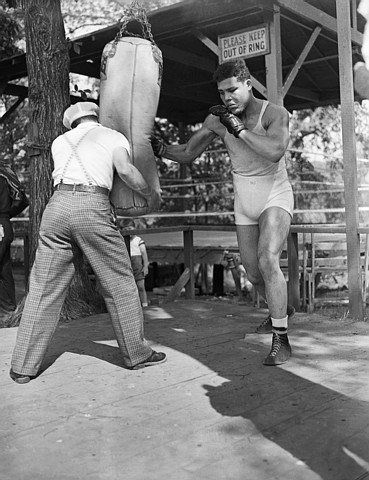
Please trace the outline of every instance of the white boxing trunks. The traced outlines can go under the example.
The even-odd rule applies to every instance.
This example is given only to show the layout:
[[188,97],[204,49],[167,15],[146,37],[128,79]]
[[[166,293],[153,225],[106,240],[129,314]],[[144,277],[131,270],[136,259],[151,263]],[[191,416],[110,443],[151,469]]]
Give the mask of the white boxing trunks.
[[291,217],[293,216],[294,201],[292,188],[284,169],[274,174],[261,176],[246,176],[233,172],[235,224],[238,225],[258,225],[261,214],[267,209],[271,207],[278,207],[283,209],[288,212]]

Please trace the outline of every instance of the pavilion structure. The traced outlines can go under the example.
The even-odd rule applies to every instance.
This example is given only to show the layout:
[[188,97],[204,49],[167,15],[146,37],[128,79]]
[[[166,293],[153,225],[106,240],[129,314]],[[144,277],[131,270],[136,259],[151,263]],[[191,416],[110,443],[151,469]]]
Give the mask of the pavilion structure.
[[[161,94],[157,115],[178,124],[198,123],[204,120],[210,106],[220,102],[212,75],[219,62],[239,57],[245,58],[253,76],[253,84],[257,95],[284,106],[290,111],[332,104],[342,104],[342,126],[347,246],[348,250],[348,275],[350,312],[355,318],[364,319],[361,282],[357,175],[354,120],[353,62],[361,60],[361,50],[365,20],[357,11],[357,0],[185,0],[170,6],[147,13],[155,41],[163,54],[164,67]],[[70,40],[70,72],[99,78],[101,54],[105,44],[114,39],[120,28],[120,23]],[[27,87],[19,84],[18,79],[27,77],[26,55],[22,54],[0,61],[0,93],[15,96],[14,104],[0,121],[12,112],[27,96]],[[134,33],[140,33],[140,26],[133,23],[128,28]]]

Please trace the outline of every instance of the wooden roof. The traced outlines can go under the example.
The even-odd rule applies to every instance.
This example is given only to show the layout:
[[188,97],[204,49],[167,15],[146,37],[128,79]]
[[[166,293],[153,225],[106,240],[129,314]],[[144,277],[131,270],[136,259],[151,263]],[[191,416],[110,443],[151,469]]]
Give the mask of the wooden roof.
[[[284,104],[289,110],[340,103],[336,2],[332,0],[184,0],[183,2],[148,13],[154,39],[163,53],[164,69],[158,116],[188,123],[203,121],[210,105],[220,103],[216,87],[212,79],[212,75],[219,62],[216,50],[219,36],[265,23],[277,9],[280,13],[282,75],[285,86]],[[71,40],[70,59],[70,72],[99,78],[100,60],[104,45],[115,38],[120,26],[116,24],[106,28]],[[27,76],[26,55],[22,54],[0,62],[0,88],[3,84],[3,92],[21,97],[27,96],[25,88],[14,85],[13,80]],[[353,52],[359,60],[364,20],[352,6],[353,15],[352,30]],[[266,84],[265,56],[257,56],[247,60],[251,73],[262,86]],[[128,24],[129,31],[139,33],[141,29],[137,21]]]

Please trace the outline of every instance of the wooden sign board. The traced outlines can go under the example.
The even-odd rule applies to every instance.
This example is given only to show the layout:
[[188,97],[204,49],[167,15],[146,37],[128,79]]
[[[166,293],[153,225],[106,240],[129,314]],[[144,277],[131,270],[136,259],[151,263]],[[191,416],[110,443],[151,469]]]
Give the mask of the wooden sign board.
[[268,23],[259,26],[237,31],[232,33],[218,36],[219,56],[219,63],[222,63],[240,58],[244,58],[244,59],[256,56],[270,54],[269,27]]

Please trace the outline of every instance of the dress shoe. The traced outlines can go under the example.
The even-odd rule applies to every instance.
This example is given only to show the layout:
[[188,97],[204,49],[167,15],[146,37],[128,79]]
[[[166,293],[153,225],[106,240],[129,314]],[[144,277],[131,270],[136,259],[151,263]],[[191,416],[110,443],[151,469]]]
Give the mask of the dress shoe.
[[19,374],[15,372],[11,369],[9,373],[10,376],[12,380],[19,384],[24,384],[30,382],[30,380],[34,378],[34,376]]
[[157,365],[166,362],[167,358],[166,359],[166,354],[162,352],[157,352],[153,351],[151,355],[145,361],[141,362],[136,365],[132,367],[129,367],[129,369],[134,370],[145,368],[145,367],[150,366]]

